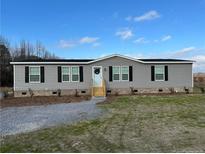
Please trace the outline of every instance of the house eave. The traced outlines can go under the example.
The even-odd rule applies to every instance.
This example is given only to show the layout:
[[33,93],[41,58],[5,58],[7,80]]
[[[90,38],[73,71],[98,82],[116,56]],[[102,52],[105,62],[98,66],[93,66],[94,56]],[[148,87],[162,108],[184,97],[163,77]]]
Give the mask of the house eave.
[[162,61],[164,62],[157,61],[159,62],[156,61],[154,62],[142,62],[145,64],[191,64],[195,62],[193,61],[181,61],[176,62]]
[[88,64],[94,63],[100,61],[111,58],[116,57],[124,58],[130,60],[138,62],[143,63],[143,61],[137,59],[122,55],[118,54],[113,54],[111,55],[99,58],[95,60],[88,62]]
[[59,62],[61,61],[57,62],[58,61],[54,62],[10,62],[10,64],[17,65],[33,65],[42,64],[40,65],[45,64],[57,64],[55,65],[62,64],[70,64],[83,65],[90,64],[100,61],[111,58],[116,57],[124,58],[130,60],[141,63],[146,64],[191,64],[195,62],[195,61],[188,60],[182,61],[144,61],[130,57],[122,55],[116,54],[112,54],[114,55],[111,55],[103,57],[87,62]]
[[55,65],[62,64],[80,64],[78,65],[83,64],[84,64],[84,65],[88,63],[86,62],[10,62],[10,64],[17,65],[27,65],[42,64],[57,64]]

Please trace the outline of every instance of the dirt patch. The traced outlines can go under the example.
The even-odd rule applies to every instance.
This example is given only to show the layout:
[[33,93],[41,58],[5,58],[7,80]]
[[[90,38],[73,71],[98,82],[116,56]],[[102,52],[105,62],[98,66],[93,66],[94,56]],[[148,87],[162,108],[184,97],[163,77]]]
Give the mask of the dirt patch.
[[73,96],[63,96],[59,97],[53,96],[41,96],[37,97],[26,97],[18,98],[10,97],[6,98],[0,102],[0,108],[9,107],[15,107],[26,106],[43,105],[53,104],[62,103],[80,102],[85,100],[89,100],[90,98],[90,96],[81,96],[77,97]]

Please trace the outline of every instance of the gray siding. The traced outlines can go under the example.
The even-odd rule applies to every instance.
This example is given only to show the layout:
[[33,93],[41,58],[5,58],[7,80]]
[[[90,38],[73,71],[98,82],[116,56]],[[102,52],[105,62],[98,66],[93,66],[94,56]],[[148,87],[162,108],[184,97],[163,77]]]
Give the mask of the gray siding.
[[[107,70],[103,72],[103,76],[107,82],[107,86],[111,88],[127,88],[131,87],[142,88],[147,88],[166,87],[192,87],[192,64],[162,64],[168,66],[168,72],[169,70],[168,77],[168,81],[151,81],[151,66],[154,65],[158,65],[156,64],[144,64],[136,62],[131,60],[125,59],[118,57],[116,57],[112,58],[97,62],[91,65],[93,66],[97,65],[102,66]],[[110,66],[133,66],[133,82],[123,81],[121,81],[109,82],[109,74],[108,67]]]
[[[188,87],[192,87],[192,64],[162,64],[168,66],[169,73],[168,74],[168,81],[151,81],[151,66],[156,64],[144,64],[130,60],[118,57],[111,58],[96,62],[89,65],[80,65],[84,67],[84,82],[64,82],[58,83],[57,76],[57,67],[60,65],[39,65],[45,67],[45,83],[25,83],[25,66],[29,65],[15,65],[15,90],[28,90],[28,88],[35,90],[45,90],[68,89],[89,89],[91,86],[92,70],[92,66],[103,66],[103,77],[106,82],[106,86],[109,88],[127,88],[131,87],[138,88],[157,88],[172,87],[177,88]],[[125,81],[117,81],[109,82],[109,66],[133,66],[133,82]]]
[[[58,80],[57,67],[61,65],[41,65],[39,66],[44,66],[45,74],[45,82],[43,83],[25,83],[25,66],[29,66],[27,65],[16,65],[15,68],[15,90],[27,90],[30,88],[33,90],[48,90],[67,89],[87,89],[90,85],[91,78],[88,78],[90,73],[87,71],[85,70],[89,70],[89,68],[88,66],[84,66],[84,82],[60,82],[59,84]],[[73,65],[71,66],[75,66],[77,65]],[[63,64],[62,66],[64,66]]]

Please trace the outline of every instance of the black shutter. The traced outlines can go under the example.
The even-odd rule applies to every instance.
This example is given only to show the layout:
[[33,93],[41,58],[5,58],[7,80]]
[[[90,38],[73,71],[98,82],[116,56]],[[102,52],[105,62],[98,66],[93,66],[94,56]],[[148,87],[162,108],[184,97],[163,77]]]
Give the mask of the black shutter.
[[155,67],[153,66],[151,66],[151,81],[155,81]]
[[61,66],[58,66],[58,82],[61,82]]
[[44,67],[42,65],[40,68],[41,79],[41,83],[44,83],[44,79],[45,81],[44,76]]
[[29,83],[29,67],[27,65],[25,68],[25,83]]
[[79,69],[80,78],[80,82],[83,82],[83,66],[80,66]]
[[133,81],[133,67],[131,66],[129,66],[129,81]]
[[168,81],[168,66],[165,66],[165,81]]
[[112,66],[109,66],[109,81],[112,82],[113,81],[112,76]]

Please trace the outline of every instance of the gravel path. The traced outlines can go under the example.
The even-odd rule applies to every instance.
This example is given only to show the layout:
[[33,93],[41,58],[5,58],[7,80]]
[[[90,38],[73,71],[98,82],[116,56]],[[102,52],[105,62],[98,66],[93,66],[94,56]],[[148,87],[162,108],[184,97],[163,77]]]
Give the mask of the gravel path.
[[44,106],[37,106],[15,107],[11,107],[0,109],[0,133],[2,136],[32,131],[42,128],[53,126],[60,124],[67,124],[72,123],[83,120],[89,119],[93,119],[103,114],[103,111],[99,108],[96,107],[96,103],[101,100],[89,100],[91,101],[86,101],[78,103],[61,104],[57,104]]

